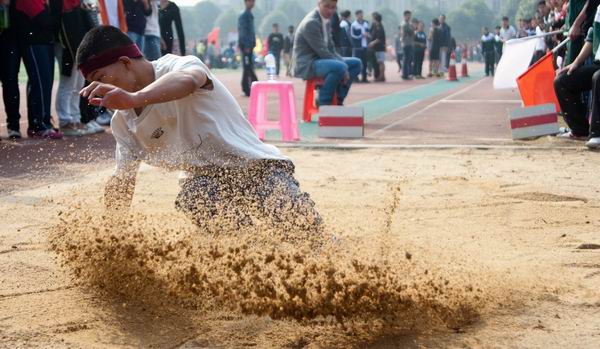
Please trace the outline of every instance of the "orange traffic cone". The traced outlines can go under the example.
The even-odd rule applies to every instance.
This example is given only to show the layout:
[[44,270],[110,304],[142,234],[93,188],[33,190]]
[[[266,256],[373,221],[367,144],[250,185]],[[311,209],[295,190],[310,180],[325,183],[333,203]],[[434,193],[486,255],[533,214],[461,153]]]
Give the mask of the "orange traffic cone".
[[469,77],[468,73],[467,60],[467,53],[465,52],[463,52],[463,57],[461,73],[461,77]]
[[450,61],[448,69],[448,74],[447,81],[458,81],[456,67],[455,54],[453,51],[451,54]]

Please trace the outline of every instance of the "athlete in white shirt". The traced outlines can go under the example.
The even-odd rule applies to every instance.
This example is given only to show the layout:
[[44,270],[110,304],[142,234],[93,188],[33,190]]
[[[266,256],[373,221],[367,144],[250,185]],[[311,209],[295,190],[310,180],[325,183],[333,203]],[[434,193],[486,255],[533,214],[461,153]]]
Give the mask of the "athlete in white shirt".
[[105,189],[105,204],[110,208],[128,207],[132,199],[137,171],[141,161],[164,169],[184,171],[186,178],[182,183],[182,189],[176,201],[176,208],[185,213],[199,225],[208,229],[235,229],[261,221],[288,232],[312,233],[320,230],[321,219],[308,195],[300,190],[298,182],[293,177],[294,165],[273,146],[260,142],[233,96],[199,59],[193,56],[182,57],[167,55],[153,62],[147,61],[128,37],[117,29],[107,26],[94,28],[84,38],[77,52],[77,62],[84,76],[92,83],[80,92],[91,104],[116,109],[111,125],[116,142],[116,168]]

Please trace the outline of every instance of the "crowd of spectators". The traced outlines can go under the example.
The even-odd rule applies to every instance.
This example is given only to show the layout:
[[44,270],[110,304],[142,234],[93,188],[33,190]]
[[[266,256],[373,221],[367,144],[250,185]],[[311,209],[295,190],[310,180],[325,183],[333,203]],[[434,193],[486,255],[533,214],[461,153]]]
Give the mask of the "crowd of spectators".
[[[139,47],[147,59],[154,60],[165,54],[172,52],[174,39],[172,26],[175,25],[180,46],[179,53],[185,54],[185,41],[179,8],[175,3],[167,0],[0,0],[0,5],[8,10],[8,21],[2,21],[0,28],[0,75],[7,121],[8,138],[13,139],[22,138],[21,129],[19,74],[23,63],[27,77],[26,99],[27,103],[27,134],[30,139],[60,139],[66,136],[81,136],[104,132],[104,126],[110,125],[111,115],[105,108],[91,106],[78,94],[86,83],[75,62],[75,55],[83,37],[88,31],[99,25],[110,25],[118,28],[129,36]],[[55,84],[55,61],[59,66],[58,83],[55,97],[52,91]],[[52,116],[53,100],[56,112],[56,122]]]

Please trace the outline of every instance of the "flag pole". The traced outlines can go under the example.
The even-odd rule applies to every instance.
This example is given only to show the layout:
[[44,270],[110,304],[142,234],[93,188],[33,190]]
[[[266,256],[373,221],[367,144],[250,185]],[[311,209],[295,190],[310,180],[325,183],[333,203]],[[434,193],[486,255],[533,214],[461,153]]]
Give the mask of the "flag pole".
[[556,53],[559,50],[565,45],[569,42],[570,42],[570,38],[568,37],[559,44],[552,50],[552,53]]
[[530,36],[519,38],[509,40],[505,43],[528,40],[533,39],[537,39],[552,35],[563,33],[563,31],[562,30],[558,30],[556,31],[550,32],[537,35],[534,36]]

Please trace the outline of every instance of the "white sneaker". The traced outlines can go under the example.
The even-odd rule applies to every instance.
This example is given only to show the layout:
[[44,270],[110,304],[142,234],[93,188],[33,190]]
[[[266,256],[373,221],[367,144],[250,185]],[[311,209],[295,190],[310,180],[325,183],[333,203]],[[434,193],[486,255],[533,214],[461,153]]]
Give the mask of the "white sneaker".
[[571,131],[567,131],[567,132],[557,134],[556,137],[559,138],[569,140],[583,141],[587,139],[587,137],[583,136],[575,136]]
[[85,125],[86,133],[89,134],[94,134],[101,133],[105,131],[105,129],[96,122],[97,121],[92,120]]
[[103,126],[109,126],[112,118],[112,115],[107,112],[104,112],[95,119],[96,123]]
[[587,147],[591,149],[600,149],[600,137],[593,137],[595,138],[590,138],[588,142],[586,144]]

